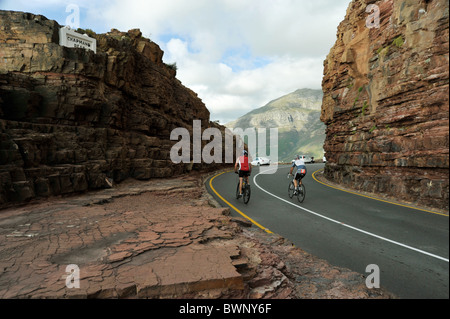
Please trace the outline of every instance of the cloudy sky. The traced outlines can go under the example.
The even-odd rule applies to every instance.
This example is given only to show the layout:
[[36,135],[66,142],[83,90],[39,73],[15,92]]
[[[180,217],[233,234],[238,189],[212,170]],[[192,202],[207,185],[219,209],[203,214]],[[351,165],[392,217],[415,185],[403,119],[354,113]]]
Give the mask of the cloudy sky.
[[[141,29],[143,35],[157,43],[165,52],[163,59],[166,63],[177,63],[177,77],[183,84],[196,92],[211,112],[211,119],[226,123],[277,98],[301,88],[320,89],[323,72],[323,61],[336,40],[337,26],[343,19],[350,0],[81,0],[0,0],[0,9],[23,11],[44,15],[62,25],[68,24],[101,33],[108,32],[112,27],[124,31],[135,28]],[[79,11],[79,19],[75,18]]]

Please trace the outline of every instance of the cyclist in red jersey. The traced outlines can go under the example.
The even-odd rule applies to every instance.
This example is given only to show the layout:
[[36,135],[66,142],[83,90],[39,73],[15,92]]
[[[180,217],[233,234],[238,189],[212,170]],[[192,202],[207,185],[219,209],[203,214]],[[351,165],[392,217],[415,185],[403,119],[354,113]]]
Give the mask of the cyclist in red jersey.
[[243,179],[245,176],[248,185],[249,183],[249,177],[251,173],[252,167],[248,155],[248,153],[245,149],[242,154],[237,160],[235,164],[235,173],[239,173],[239,181],[240,179],[239,190],[240,196],[242,196],[242,185]]

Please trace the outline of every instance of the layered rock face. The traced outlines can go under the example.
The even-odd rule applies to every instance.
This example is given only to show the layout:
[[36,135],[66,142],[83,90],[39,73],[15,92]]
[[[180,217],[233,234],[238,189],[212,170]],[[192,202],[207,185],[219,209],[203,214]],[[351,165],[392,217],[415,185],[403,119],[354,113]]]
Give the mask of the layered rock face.
[[[329,179],[359,190],[386,194],[421,205],[448,210],[449,193],[449,5],[447,0],[413,0],[395,1],[391,0],[375,1],[354,0],[350,4],[344,20],[338,27],[337,40],[324,63],[323,90],[324,94],[321,119],[327,126],[324,148],[328,162],[325,169],[325,175]],[[369,4],[378,6],[370,12],[365,12]],[[375,16],[379,12],[379,27],[375,27]]]
[[185,87],[176,78],[176,69],[162,62],[163,52],[158,45],[143,37],[137,28],[126,33],[113,30],[108,34],[93,35],[97,41],[97,53],[83,49],[67,48],[59,45],[59,26],[57,22],[49,20],[42,16],[22,12],[0,11],[0,206],[12,202],[20,202],[36,197],[65,194],[107,187],[111,181],[119,182],[129,177],[139,179],[161,178],[184,173],[192,169],[203,169],[204,164],[173,164],[170,158],[170,150],[176,141],[170,141],[170,133],[174,128],[183,127],[192,132],[193,120],[201,120],[203,130],[209,127],[225,128],[209,122],[209,111],[193,91]]

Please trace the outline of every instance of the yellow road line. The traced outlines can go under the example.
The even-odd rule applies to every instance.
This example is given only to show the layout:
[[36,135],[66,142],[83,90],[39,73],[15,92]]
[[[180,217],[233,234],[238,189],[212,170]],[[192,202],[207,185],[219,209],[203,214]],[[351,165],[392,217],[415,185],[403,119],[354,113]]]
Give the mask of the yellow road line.
[[212,181],[217,177],[225,173],[231,172],[229,171],[226,172],[221,172],[223,173],[218,174],[211,178],[209,183],[210,187],[215,194],[223,201],[236,211],[238,213],[242,216],[247,219],[254,224],[260,228],[268,233],[273,234],[270,230],[266,228],[254,220],[249,217],[233,205],[225,199],[216,191],[212,185]]
[[316,171],[312,174],[313,179],[317,182],[326,186],[345,192],[360,196],[387,203],[395,205],[413,209],[426,212],[444,216],[449,217],[449,215],[447,214],[436,212],[429,210],[419,208],[407,205],[397,203],[385,200],[384,200],[370,196],[365,195],[355,192],[336,187],[325,183],[318,180],[315,176],[316,173],[323,170],[323,168]]

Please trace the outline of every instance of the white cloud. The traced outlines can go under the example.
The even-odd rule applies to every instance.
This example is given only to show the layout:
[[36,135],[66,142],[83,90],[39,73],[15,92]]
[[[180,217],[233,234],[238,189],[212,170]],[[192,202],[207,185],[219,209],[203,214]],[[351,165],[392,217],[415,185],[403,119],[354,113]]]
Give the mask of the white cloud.
[[[320,88],[323,70],[323,61],[335,41],[337,26],[343,19],[350,0],[166,0],[162,1],[158,0],[84,0],[75,2],[81,7],[81,27],[90,28],[98,32],[105,32],[113,28],[124,31],[134,28],[140,28],[143,34],[159,44],[165,52],[164,59],[166,63],[176,62],[178,67],[177,77],[186,86],[197,92],[210,111],[212,120],[229,121],[276,98],[300,88]],[[46,10],[53,15],[47,18],[55,19],[54,8],[60,6],[63,12],[66,5],[75,1],[63,0],[44,0],[38,1],[8,0],[1,3],[0,8],[15,9],[26,11],[37,11],[45,15]],[[66,13],[61,12],[59,22],[64,22]]]
[[[202,0],[167,0],[163,2],[149,1],[143,4],[136,0],[112,4],[106,16],[125,29],[138,26],[151,32],[155,41],[169,34],[179,38],[170,40],[166,43],[159,43],[165,52],[164,60],[169,63],[176,62],[178,67],[177,77],[187,86],[196,91],[211,112],[211,119],[226,122],[287,93],[306,87],[320,89],[323,72],[323,61],[334,43],[338,24],[344,17],[349,1],[322,0],[316,1],[302,0],[224,0],[220,1]],[[125,17],[133,15],[133,22]],[[140,14],[134,14],[138,9]]]
[[[287,57],[275,60],[270,64],[264,67],[252,70],[248,70],[233,74],[230,79],[223,88],[225,94],[234,96],[233,104],[218,104],[218,102],[228,102],[228,100],[222,101],[217,101],[213,94],[205,95],[204,100],[207,105],[214,105],[218,107],[211,108],[211,116],[216,116],[224,122],[227,122],[246,113],[252,109],[262,106],[274,99],[294,91],[300,88],[313,88],[320,89],[321,83],[323,58],[301,60]],[[227,115],[227,107],[234,112]],[[212,88],[211,92],[217,91]]]
[[314,58],[299,58],[288,56],[274,57],[270,63],[258,68],[234,72],[231,67],[223,63],[214,61],[205,61],[199,58],[200,53],[190,53],[188,49],[188,43],[179,39],[172,39],[167,45],[165,54],[167,61],[176,62],[178,67],[177,77],[187,86],[196,92],[210,110],[212,119],[218,119],[223,123],[230,121],[276,98],[300,88],[320,88],[323,70],[323,61],[325,56]]

